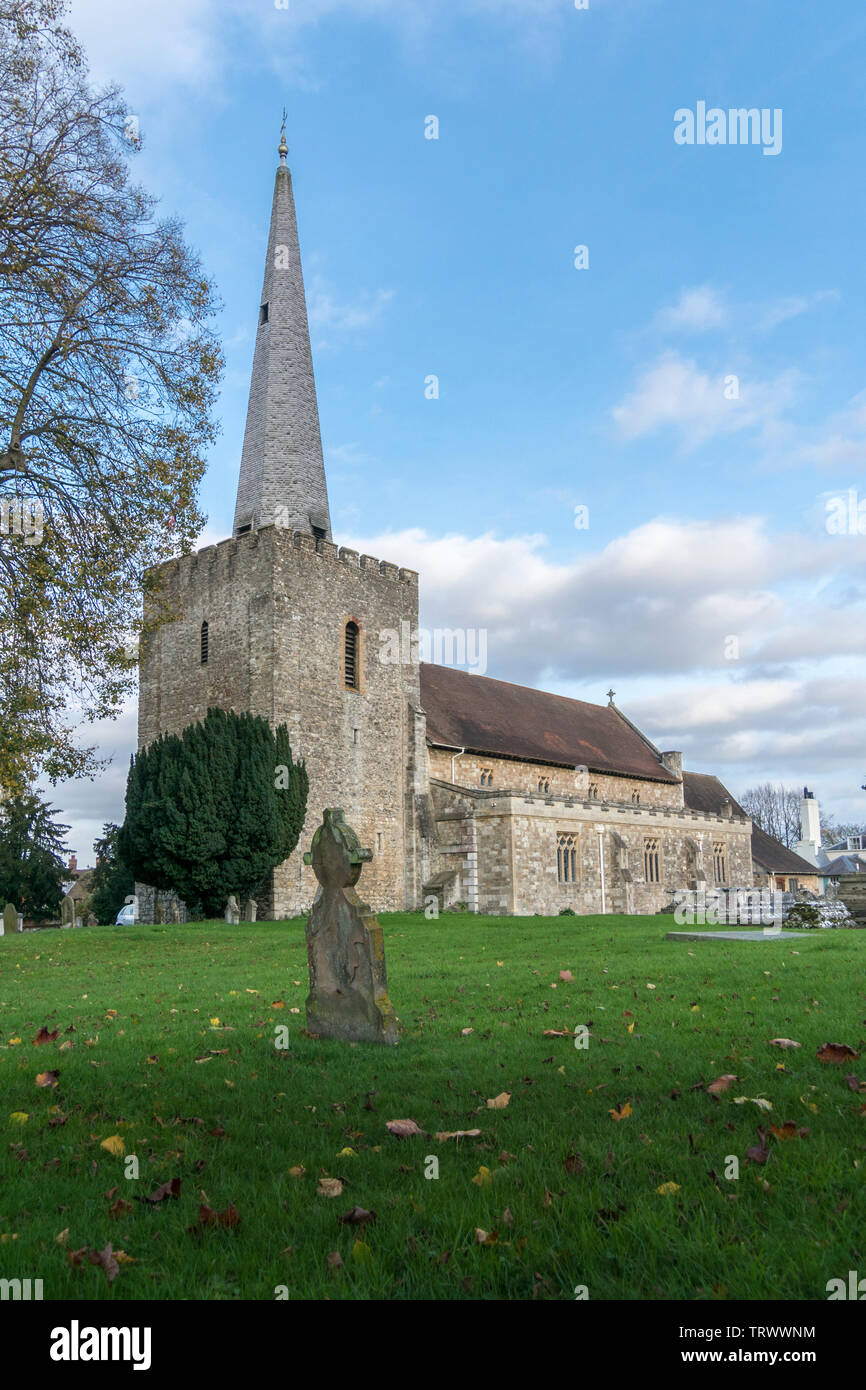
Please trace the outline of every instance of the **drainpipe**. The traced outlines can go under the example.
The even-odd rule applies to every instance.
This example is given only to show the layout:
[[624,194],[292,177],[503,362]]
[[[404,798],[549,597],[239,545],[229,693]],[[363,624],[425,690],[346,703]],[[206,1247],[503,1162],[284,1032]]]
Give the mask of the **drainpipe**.
[[604,853],[604,826],[598,824],[595,828],[599,837],[599,853],[600,873],[601,895],[601,910],[602,914],[606,914],[605,878]]
[[455,784],[455,775],[454,766],[456,759],[462,756],[466,753],[466,748],[464,747],[452,756],[451,763],[451,768],[452,784]]

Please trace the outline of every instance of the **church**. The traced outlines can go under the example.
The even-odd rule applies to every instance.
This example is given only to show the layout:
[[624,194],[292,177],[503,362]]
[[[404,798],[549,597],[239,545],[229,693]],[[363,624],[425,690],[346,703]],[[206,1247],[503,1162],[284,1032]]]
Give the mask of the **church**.
[[[612,690],[599,706],[416,659],[383,659],[385,634],[418,630],[419,575],[397,563],[340,546],[332,536],[291,174],[284,129],[279,150],[232,538],[162,564],[158,576],[175,617],[143,640],[140,656],[139,748],[204,716],[211,706],[253,713],[289,728],[293,754],[305,760],[310,784],[306,823],[294,854],[277,868],[257,899],[258,918],[286,918],[310,910],[317,883],[302,857],[326,807],[339,805],[373,858],[364,870],[362,890],[374,911],[462,908],[479,914],[652,913],[667,907],[678,888],[754,885],[752,824],[717,779],[683,771],[681,753],[659,750],[617,707]],[[151,888],[138,886],[140,921],[151,921],[166,908]]]

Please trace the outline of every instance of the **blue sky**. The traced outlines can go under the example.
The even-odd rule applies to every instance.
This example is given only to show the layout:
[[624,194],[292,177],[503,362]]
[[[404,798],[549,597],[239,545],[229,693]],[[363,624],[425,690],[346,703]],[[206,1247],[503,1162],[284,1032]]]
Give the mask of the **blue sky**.
[[[600,702],[612,682],[619,705],[664,747],[683,748],[687,767],[719,773],[735,793],[764,778],[808,785],[837,817],[864,819],[864,535],[827,533],[826,501],[853,488],[866,500],[866,334],[862,166],[866,12],[852,5],[825,12],[802,0],[736,0],[714,7],[683,0],[548,0],[288,0],[150,0],[146,7],[72,0],[72,15],[98,78],[122,81],[145,138],[136,174],[186,226],[221,294],[227,370],[219,409],[223,428],[202,492],[209,540],[230,534],[281,114],[285,104],[335,538],[421,571],[422,623],[488,628],[488,674]],[[135,711],[98,731],[115,766],[98,782],[57,789],[81,860],[103,819],[119,819]],[[782,110],[782,151],[767,156],[759,145],[677,145],[674,111],[706,107]],[[589,528],[575,530],[574,505],[589,506]],[[424,379],[439,376],[440,399],[425,400]],[[423,138],[428,115],[439,117],[439,140]],[[576,245],[588,247],[589,269],[574,269]],[[724,396],[730,376],[738,377],[738,399]]]

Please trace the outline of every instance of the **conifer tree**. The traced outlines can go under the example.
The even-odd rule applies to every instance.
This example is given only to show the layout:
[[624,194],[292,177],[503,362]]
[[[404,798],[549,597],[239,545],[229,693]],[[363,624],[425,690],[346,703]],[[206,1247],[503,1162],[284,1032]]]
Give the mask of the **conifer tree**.
[[220,915],[230,894],[240,898],[256,894],[264,886],[272,869],[289,856],[297,844],[306,811],[308,780],[304,765],[293,761],[286,725],[274,732],[266,720],[250,714],[210,709],[204,720],[187,726],[180,735],[162,735],[132,758],[128,781],[125,823],[118,837],[118,851],[139,882],[178,894],[190,912]]

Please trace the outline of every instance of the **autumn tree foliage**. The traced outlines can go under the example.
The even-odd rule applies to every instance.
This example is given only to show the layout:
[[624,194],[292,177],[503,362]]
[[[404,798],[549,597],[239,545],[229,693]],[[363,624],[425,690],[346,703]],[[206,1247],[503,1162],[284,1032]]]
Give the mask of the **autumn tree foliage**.
[[[154,198],[131,180],[129,165],[141,138],[118,88],[93,89],[80,45],[63,24],[66,0],[0,0],[0,500],[42,510],[42,538],[0,533],[0,795],[21,789],[37,770],[55,779],[94,771],[94,756],[71,736],[76,721],[113,715],[133,686],[143,595],[157,582],[148,569],[174,554],[189,551],[204,522],[195,495],[216,430],[212,414],[223,359],[213,328],[215,293],[175,218],[160,216]],[[148,626],[169,617],[158,600],[148,605]]]
[[127,787],[125,821],[117,839],[117,853],[139,882],[177,894],[193,914],[222,915],[228,896],[252,897],[265,885],[272,869],[292,854],[303,826],[309,783],[304,765],[293,761],[287,727],[281,724],[274,733],[267,721],[255,715],[210,709],[203,721],[188,725],[180,735],[165,734],[132,757]]

